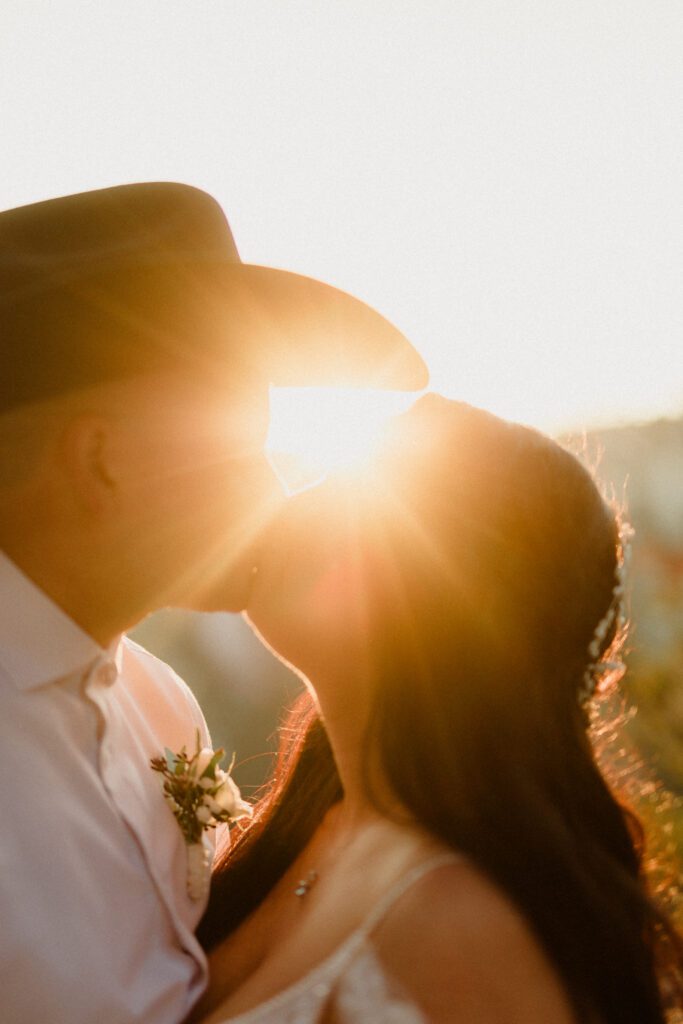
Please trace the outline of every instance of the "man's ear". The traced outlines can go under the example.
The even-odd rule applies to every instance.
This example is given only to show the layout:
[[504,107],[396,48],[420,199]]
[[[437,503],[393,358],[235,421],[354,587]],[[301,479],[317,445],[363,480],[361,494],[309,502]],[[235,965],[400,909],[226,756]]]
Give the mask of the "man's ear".
[[93,515],[102,515],[112,504],[118,494],[113,423],[105,417],[94,414],[80,414],[69,421],[63,432],[60,445],[62,466],[71,487],[74,498],[84,511]]

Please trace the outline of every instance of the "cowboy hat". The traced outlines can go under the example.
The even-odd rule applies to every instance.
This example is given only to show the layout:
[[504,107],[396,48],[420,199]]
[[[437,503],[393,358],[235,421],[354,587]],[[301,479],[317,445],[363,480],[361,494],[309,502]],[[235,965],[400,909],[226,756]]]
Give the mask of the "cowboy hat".
[[132,375],[173,362],[216,379],[234,380],[239,373],[276,385],[363,386],[409,390],[425,387],[428,375],[423,360],[400,331],[364,302],[319,281],[286,271],[242,263],[222,208],[209,194],[188,185],[167,182],[122,185],[48,200],[0,213],[0,411],[113,378]]

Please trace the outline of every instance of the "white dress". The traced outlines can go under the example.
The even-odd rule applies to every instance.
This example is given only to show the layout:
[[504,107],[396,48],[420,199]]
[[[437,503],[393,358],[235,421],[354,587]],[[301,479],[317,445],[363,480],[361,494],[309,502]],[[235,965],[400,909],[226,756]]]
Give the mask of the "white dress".
[[384,969],[374,949],[371,936],[375,928],[400,897],[429,872],[446,863],[452,863],[458,859],[455,854],[443,853],[432,857],[414,868],[395,884],[376,905],[366,919],[334,952],[295,983],[252,1009],[233,1017],[224,1018],[220,1024],[316,1024],[324,1019],[326,1012],[334,1007],[334,1020],[340,1024],[420,1024],[426,1024],[426,1019],[419,1009],[401,990],[400,984],[390,977]]

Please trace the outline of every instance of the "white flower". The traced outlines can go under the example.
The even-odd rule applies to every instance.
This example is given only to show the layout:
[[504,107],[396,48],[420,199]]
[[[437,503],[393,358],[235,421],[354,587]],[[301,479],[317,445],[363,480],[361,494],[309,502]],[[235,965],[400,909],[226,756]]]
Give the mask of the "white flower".
[[213,815],[217,815],[222,813],[224,809],[220,803],[215,798],[209,794],[207,794],[202,799],[202,805],[207,806]]
[[215,751],[208,747],[200,748],[200,735],[197,729],[195,754],[189,757],[185,746],[177,754],[165,747],[162,755],[150,759],[151,768],[162,775],[165,799],[170,810],[174,815],[188,845],[201,843],[203,833],[221,823],[252,815],[253,811],[250,805],[241,799],[240,791],[227,772],[218,766],[225,753],[222,748]]
[[251,805],[242,800],[240,791],[234,780],[229,776],[227,776],[214,795],[213,799],[220,809],[226,813],[232,818],[236,818],[244,816],[250,816],[254,813]]
[[200,778],[211,761],[214,756],[214,751],[208,747],[204,747],[199,752],[192,765],[192,773],[195,777]]

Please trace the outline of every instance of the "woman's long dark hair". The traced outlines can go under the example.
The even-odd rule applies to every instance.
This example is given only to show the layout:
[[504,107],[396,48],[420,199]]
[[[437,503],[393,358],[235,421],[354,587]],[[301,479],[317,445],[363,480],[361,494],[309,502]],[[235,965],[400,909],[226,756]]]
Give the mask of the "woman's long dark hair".
[[[367,739],[365,772],[368,794],[382,809],[373,781],[382,776],[421,826],[447,845],[468,855],[518,906],[561,976],[578,1018],[613,1024],[663,1024],[666,1005],[683,1006],[683,952],[680,938],[647,889],[642,833],[635,815],[622,805],[599,769],[589,737],[588,713],[578,700],[594,630],[612,604],[620,552],[617,521],[579,460],[542,435],[467,407],[430,396],[417,403],[385,453],[383,465],[395,505],[365,540],[381,552],[387,571],[371,577],[369,643],[377,684]],[[200,936],[207,949],[217,945],[258,905],[312,835],[326,810],[343,795],[332,752],[312,697],[303,694],[285,726],[278,763],[253,819],[218,866]],[[613,623],[600,653],[611,658],[623,638]]]

